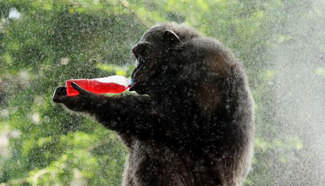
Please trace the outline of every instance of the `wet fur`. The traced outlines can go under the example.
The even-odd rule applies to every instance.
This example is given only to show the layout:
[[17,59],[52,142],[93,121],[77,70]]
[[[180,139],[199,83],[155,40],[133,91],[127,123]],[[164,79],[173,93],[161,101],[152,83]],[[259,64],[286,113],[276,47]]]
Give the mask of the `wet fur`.
[[[231,185],[241,185],[248,172],[252,159],[254,129],[253,122],[253,101],[247,82],[246,75],[240,62],[234,58],[230,51],[220,44],[217,40],[201,36],[197,31],[184,25],[172,24],[160,24],[147,31],[140,42],[147,41],[161,42],[161,35],[167,30],[173,31],[182,42],[168,49],[161,48],[162,44],[157,44],[156,49],[162,51],[146,73],[136,75],[138,82],[147,81],[147,89],[144,95],[130,95],[115,97],[98,96],[84,104],[78,111],[87,112],[96,117],[99,122],[109,129],[117,132],[122,138],[129,150],[129,154],[125,171],[123,185],[134,186],[152,186],[156,185],[163,186],[173,185],[178,186]],[[147,39],[153,35],[154,39]]]

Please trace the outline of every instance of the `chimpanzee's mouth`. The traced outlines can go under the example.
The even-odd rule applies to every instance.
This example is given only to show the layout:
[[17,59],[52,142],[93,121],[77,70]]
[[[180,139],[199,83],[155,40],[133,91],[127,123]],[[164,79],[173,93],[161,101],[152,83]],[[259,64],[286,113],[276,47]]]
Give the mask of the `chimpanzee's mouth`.
[[145,65],[145,61],[143,57],[138,57],[137,60],[138,64],[136,68],[134,69],[132,73],[131,78],[133,81],[131,87],[130,86],[129,91],[137,91],[138,93],[139,86],[139,82],[136,77],[141,71],[142,70],[144,69]]
[[129,91],[135,91],[135,88],[137,83],[135,82],[133,82],[129,89]]
[[146,93],[145,88],[145,86],[140,82],[134,82],[130,88],[129,87],[129,91],[134,91],[138,93],[139,94],[144,94]]

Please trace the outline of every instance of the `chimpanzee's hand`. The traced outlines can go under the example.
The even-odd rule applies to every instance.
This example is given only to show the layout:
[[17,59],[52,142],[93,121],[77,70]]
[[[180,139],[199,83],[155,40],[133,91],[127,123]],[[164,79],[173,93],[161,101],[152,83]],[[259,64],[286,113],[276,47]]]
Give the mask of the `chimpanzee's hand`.
[[76,96],[68,96],[67,94],[66,87],[57,87],[53,95],[53,96],[52,100],[57,103],[62,103],[69,109],[73,111],[87,111],[92,108],[92,104],[96,104],[96,100],[98,99],[98,95],[97,95],[86,90],[80,87],[80,86],[73,82],[71,82],[72,87],[78,91],[80,93]]

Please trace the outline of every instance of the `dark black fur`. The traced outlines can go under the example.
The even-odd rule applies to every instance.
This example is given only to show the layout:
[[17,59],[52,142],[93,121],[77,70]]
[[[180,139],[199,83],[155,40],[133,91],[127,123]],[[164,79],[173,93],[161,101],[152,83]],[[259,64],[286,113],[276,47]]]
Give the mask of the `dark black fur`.
[[82,89],[76,85],[73,86],[81,93],[77,97],[66,97],[65,88],[58,88],[53,98],[55,102],[63,103],[70,109],[75,111],[86,112],[96,117],[99,122],[109,129],[118,132],[129,149],[129,154],[124,181],[125,185],[153,186],[182,185],[186,186],[217,185],[240,185],[248,172],[252,155],[254,126],[253,125],[253,102],[244,71],[241,63],[234,59],[230,51],[224,47],[216,40],[204,37],[194,30],[183,25],[171,24],[162,24],[149,29],[143,36],[138,44],[133,47],[132,51],[135,55],[139,63],[133,74],[135,85],[130,89],[137,92],[141,95],[131,95],[112,97],[93,94]]

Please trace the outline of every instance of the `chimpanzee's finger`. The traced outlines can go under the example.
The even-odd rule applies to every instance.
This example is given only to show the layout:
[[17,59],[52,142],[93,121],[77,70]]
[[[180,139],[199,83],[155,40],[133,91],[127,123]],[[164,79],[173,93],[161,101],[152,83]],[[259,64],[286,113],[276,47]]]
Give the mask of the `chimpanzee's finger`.
[[82,88],[77,84],[75,82],[71,82],[71,86],[81,94],[87,94],[88,92],[88,91]]

